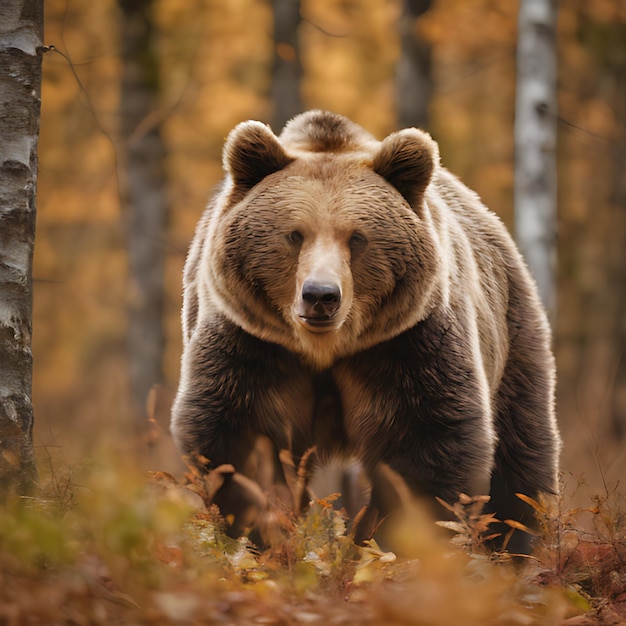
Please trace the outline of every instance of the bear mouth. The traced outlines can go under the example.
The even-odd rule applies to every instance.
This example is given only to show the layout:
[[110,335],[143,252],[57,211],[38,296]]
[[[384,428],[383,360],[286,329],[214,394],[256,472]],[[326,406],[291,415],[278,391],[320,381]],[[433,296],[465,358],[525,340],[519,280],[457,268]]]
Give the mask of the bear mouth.
[[301,316],[299,318],[307,329],[316,333],[322,333],[332,331],[336,326],[336,322],[333,317],[327,315],[313,316]]

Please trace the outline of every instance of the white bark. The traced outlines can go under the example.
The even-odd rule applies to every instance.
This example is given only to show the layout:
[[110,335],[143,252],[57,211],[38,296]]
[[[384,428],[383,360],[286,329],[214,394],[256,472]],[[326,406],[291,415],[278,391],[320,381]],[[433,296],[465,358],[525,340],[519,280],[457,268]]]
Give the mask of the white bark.
[[550,317],[554,317],[556,310],[555,268],[556,264],[556,200],[557,192],[556,147],[557,113],[556,82],[556,30],[557,8],[556,0],[521,0],[518,25],[517,74],[517,85],[515,127],[516,160],[515,177],[515,215],[516,235],[519,246],[538,285],[540,295]]
[[41,83],[41,46],[43,26],[43,0],[1,0],[0,5],[0,492],[25,491],[36,475],[32,443],[33,412],[31,399],[32,381],[31,331],[32,327],[32,262],[35,231],[35,203]]

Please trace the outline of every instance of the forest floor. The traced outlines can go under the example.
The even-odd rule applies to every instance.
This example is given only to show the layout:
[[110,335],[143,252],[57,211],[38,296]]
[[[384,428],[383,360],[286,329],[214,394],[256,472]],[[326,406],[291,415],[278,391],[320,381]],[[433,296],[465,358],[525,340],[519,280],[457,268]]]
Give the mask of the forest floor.
[[383,551],[374,540],[362,548],[354,545],[346,518],[332,506],[332,498],[313,502],[305,513],[297,517],[281,509],[272,512],[275,531],[272,547],[260,551],[247,539],[230,539],[224,532],[224,522],[215,506],[206,506],[208,483],[192,476],[180,481],[161,471],[146,476],[119,458],[111,462],[85,461],[80,468],[43,468],[40,490],[28,498],[9,498],[0,510],[0,625],[14,626],[26,624],[275,624],[426,625],[430,626],[545,625],[590,626],[600,624],[626,624],[626,510],[624,497],[615,490],[593,499],[587,508],[566,509],[563,497],[534,503],[541,530],[533,556],[513,562],[507,555],[489,555],[480,538],[489,519],[481,514],[481,499],[468,499],[453,506],[455,521],[443,523],[449,535],[442,541],[441,530],[417,511],[396,528],[397,552]]

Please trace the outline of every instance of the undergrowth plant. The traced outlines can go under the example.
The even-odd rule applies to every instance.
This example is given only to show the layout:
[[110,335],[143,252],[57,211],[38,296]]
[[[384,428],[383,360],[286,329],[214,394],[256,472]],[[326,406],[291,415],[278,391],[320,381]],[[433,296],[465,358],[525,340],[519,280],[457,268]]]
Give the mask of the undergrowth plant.
[[358,547],[350,534],[350,521],[334,505],[334,497],[315,501],[297,516],[279,505],[271,514],[279,530],[272,545],[261,549],[247,537],[231,538],[216,506],[206,503],[195,477],[183,483],[160,471],[147,478],[118,459],[114,463],[90,462],[71,470],[51,464],[39,494],[6,502],[0,514],[0,624],[42,623],[145,624],[191,623],[274,624],[318,623],[447,625],[558,624],[585,612],[599,623],[610,611],[619,616],[626,598],[624,500],[616,490],[595,498],[587,509],[567,509],[565,496],[525,501],[535,508],[540,528],[534,556],[513,566],[484,548],[493,517],[482,513],[485,498],[462,496],[457,503],[445,505],[454,519],[438,524],[449,533],[447,540],[421,510],[409,511],[393,530],[403,557],[372,540]]
[[[536,578],[544,584],[557,584],[563,588],[573,602],[587,609],[593,609],[603,622],[626,623],[626,518],[624,514],[625,497],[617,484],[610,489],[605,482],[603,493],[591,495],[591,506],[568,508],[566,500],[567,485],[563,484],[558,497],[527,501],[533,506],[541,531],[542,541],[537,545],[536,554],[541,567]],[[580,489],[584,482],[578,482],[575,489]]]

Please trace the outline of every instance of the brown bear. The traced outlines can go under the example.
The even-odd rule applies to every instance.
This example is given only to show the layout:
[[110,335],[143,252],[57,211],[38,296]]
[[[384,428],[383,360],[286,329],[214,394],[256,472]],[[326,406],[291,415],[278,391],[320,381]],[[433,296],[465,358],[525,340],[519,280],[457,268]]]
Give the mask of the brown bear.
[[[490,508],[500,520],[511,518],[532,525],[532,510],[515,495],[517,491],[532,497],[556,490],[559,441],[553,404],[555,373],[548,323],[529,272],[505,227],[481,202],[478,196],[440,165],[437,145],[426,132],[411,128],[395,132],[380,142],[344,116],[313,110],[291,120],[278,138],[264,123],[250,121],[239,124],[229,135],[224,150],[225,179],[198,225],[185,267],[183,319],[184,348],[180,384],[173,410],[172,431],[180,451],[189,458],[208,458],[209,468],[228,463],[244,473],[259,435],[269,439],[276,450],[290,450],[296,460],[310,447],[315,445],[321,458],[339,455],[358,458],[372,485],[370,511],[386,515],[390,504],[380,467],[387,467],[403,479],[413,495],[454,502],[460,494],[491,494]],[[517,531],[508,547],[515,551],[528,551],[527,535]],[[219,502],[226,511],[235,506],[226,480]]]

